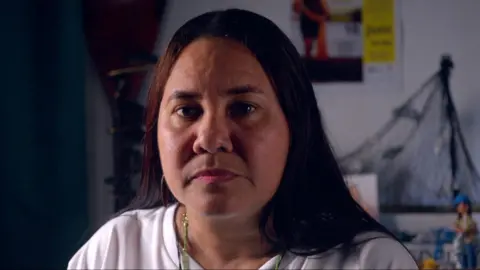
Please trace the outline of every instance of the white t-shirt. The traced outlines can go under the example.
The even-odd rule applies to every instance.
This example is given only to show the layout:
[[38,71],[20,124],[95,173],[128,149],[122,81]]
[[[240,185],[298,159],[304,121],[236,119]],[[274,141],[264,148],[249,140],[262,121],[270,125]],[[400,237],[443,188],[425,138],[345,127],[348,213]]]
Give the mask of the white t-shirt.
[[[174,219],[176,204],[167,208],[163,207],[150,210],[137,210],[128,212],[111,220],[101,227],[71,259],[68,265],[68,269],[179,269],[179,263],[177,241],[175,234]],[[313,256],[300,256],[287,252],[282,259],[279,268],[284,269],[407,269],[418,269],[414,260],[407,250],[398,242],[386,236],[380,235],[380,237],[368,240],[354,248],[349,254],[345,254],[342,250],[334,248],[321,254]],[[260,269],[274,269],[277,258],[275,257],[265,263]],[[201,269],[203,268],[190,257],[190,269]],[[357,236],[364,237],[369,233]]]
[[463,215],[462,218],[462,225],[463,227],[461,228],[466,229],[468,226],[468,217],[467,215]]

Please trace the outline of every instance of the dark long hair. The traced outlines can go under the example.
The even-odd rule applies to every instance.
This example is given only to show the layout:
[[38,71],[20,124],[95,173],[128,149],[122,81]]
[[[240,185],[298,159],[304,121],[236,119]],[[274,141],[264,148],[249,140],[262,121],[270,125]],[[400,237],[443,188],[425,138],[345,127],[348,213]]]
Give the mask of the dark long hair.
[[[349,242],[357,234],[364,231],[377,231],[389,233],[386,229],[369,216],[352,198],[346,185],[323,128],[320,114],[312,86],[296,49],[284,33],[272,22],[266,18],[252,12],[235,9],[209,12],[192,19],[179,28],[172,38],[162,58],[157,65],[154,79],[149,92],[146,116],[146,124],[147,130],[145,135],[143,169],[141,183],[137,196],[127,210],[153,208],[170,204],[175,200],[162,178],[162,172],[157,143],[157,120],[164,87],[173,65],[184,48],[197,39],[204,37],[218,37],[230,39],[242,44],[254,54],[266,73],[277,94],[279,102],[288,122],[291,141],[285,170],[280,186],[269,203],[264,207],[259,226],[264,236],[278,249],[288,250],[303,255],[317,254],[340,244]],[[275,237],[268,235],[266,227],[267,221],[271,216]]]

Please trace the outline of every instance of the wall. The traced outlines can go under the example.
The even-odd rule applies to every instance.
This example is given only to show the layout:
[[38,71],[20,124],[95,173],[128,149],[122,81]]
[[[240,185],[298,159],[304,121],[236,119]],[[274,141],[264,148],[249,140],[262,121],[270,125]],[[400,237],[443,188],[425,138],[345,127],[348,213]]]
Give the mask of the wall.
[[[480,87],[475,77],[479,72],[480,55],[477,51],[480,46],[480,36],[478,32],[477,14],[480,9],[480,1],[470,0],[427,0],[419,1],[397,0],[398,11],[403,20],[403,47],[402,51],[404,68],[402,77],[403,87],[399,90],[394,88],[355,84],[338,84],[314,85],[319,105],[323,113],[332,142],[339,154],[347,152],[376,130],[390,115],[393,108],[420,86],[423,81],[438,69],[440,56],[445,53],[450,53],[456,65],[452,80],[452,89],[455,101],[460,112],[462,124],[470,129],[465,131],[470,149],[476,164],[480,166],[480,140],[474,140],[472,134],[480,133],[480,117],[474,117],[475,114],[480,115],[480,108],[475,110],[475,100],[480,100]],[[159,52],[164,49],[169,39],[176,29],[187,20],[194,16],[207,11],[232,7],[252,10],[268,17],[279,25],[293,40],[294,44],[300,44],[298,33],[291,21],[290,0],[204,0],[200,1],[182,0],[172,0],[167,7],[158,45]],[[105,147],[108,141],[106,132],[98,131],[90,145],[98,145],[91,148],[91,154],[102,153],[102,158],[92,161],[92,165],[105,171],[111,168],[111,161],[105,153],[110,150]],[[93,129],[106,130],[106,123],[94,118],[101,114],[105,114],[105,103],[92,100],[95,113],[91,115]],[[102,207],[111,199],[107,196],[99,195],[105,189],[97,169],[97,174],[92,174],[95,185],[92,190],[102,202]],[[436,216],[440,224],[444,218],[436,215],[423,220],[421,224],[436,223]],[[405,220],[409,221],[412,215],[408,215]],[[96,214],[99,218],[104,212]],[[89,98],[101,98],[93,95]],[[93,81],[90,76],[86,81]],[[394,216],[398,220],[402,216]]]

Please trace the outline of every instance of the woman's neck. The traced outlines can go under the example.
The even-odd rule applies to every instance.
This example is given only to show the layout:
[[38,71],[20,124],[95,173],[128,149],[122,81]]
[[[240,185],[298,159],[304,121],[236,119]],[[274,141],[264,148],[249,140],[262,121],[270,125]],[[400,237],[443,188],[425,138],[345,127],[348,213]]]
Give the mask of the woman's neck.
[[270,247],[261,234],[258,225],[258,217],[210,217],[193,212],[193,211],[188,212],[181,205],[177,211],[176,219],[177,231],[182,242],[180,243],[183,247],[184,232],[183,217],[186,212],[188,219],[188,253],[198,262],[207,268],[230,267],[240,267],[239,263],[243,261],[243,267],[251,265],[256,269],[268,260]]

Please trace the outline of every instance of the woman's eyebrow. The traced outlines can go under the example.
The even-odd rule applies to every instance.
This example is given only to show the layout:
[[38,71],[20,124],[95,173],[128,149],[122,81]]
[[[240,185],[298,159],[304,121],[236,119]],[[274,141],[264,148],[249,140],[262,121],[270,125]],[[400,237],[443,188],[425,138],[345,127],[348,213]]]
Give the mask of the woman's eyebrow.
[[201,98],[201,93],[191,90],[174,90],[172,94],[169,96],[168,101],[169,102],[173,100],[197,100]]
[[263,92],[260,88],[250,85],[240,85],[242,86],[238,86],[228,89],[226,92],[227,95],[238,95],[250,93],[259,94],[263,94]]

